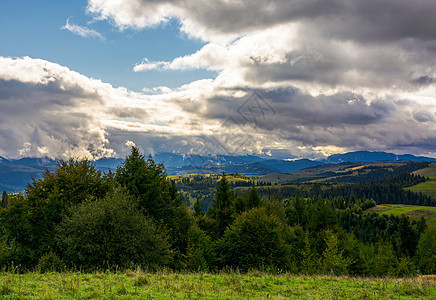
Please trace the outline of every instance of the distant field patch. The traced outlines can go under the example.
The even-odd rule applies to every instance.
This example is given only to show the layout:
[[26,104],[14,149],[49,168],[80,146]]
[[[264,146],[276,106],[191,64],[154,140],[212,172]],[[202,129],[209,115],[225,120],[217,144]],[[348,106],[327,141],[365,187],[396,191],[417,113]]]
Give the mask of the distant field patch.
[[428,177],[430,178],[430,181],[424,182],[411,187],[405,188],[405,190],[409,190],[413,192],[418,193],[420,192],[425,195],[429,196],[433,199],[436,199],[436,163],[430,163],[429,166],[423,169],[413,172],[413,174]]
[[403,205],[385,204],[381,204],[383,205],[378,205],[369,209],[368,209],[364,212],[367,213],[373,212],[378,214],[382,214],[380,213],[390,210],[394,209],[393,208],[402,206]]
[[430,196],[432,199],[436,199],[436,181],[426,181],[428,182],[423,182],[411,187],[405,188],[405,190],[409,190],[413,192],[417,193],[421,192],[422,194]]
[[365,166],[366,168],[366,165],[363,165],[355,167],[345,169],[344,172],[351,171],[353,171],[364,168]]
[[391,209],[384,211],[379,214],[383,215],[385,214],[392,215],[390,214],[397,216],[397,215],[401,215],[409,212],[419,210],[426,211],[430,211],[435,213],[435,217],[436,215],[436,207],[416,206],[407,206],[406,205],[399,207],[395,207]]
[[399,205],[387,204],[379,205],[375,207],[369,209],[364,212],[367,213],[373,212],[382,215],[393,215],[395,216],[404,215],[408,216],[411,220],[419,220],[422,216],[426,220],[428,224],[435,225],[436,227],[436,207],[422,206]]
[[423,169],[418,170],[413,172],[413,174],[419,175],[427,177],[429,177],[436,180],[436,163],[430,163],[428,167]]

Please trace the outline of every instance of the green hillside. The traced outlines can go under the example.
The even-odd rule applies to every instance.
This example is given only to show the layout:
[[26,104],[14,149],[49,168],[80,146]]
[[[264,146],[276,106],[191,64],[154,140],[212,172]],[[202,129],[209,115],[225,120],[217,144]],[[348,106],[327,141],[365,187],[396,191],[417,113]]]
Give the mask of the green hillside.
[[265,175],[252,177],[257,181],[264,182],[268,182],[280,184],[285,183],[318,182],[333,182],[352,183],[373,182],[385,180],[406,172],[409,173],[427,167],[428,162],[408,164],[397,162],[378,163],[366,162],[358,162],[348,163],[333,164],[329,164],[306,168],[304,169],[288,173],[273,173]]
[[436,163],[432,162],[434,163],[430,163],[429,166],[423,169],[413,172],[414,174],[423,176],[428,177],[430,177],[430,179],[436,179]]
[[429,225],[433,225],[436,226],[436,207],[423,206],[401,205],[385,204],[381,204],[383,205],[378,205],[365,211],[365,213],[374,212],[381,215],[393,215],[395,216],[404,215],[408,216],[411,220],[418,220],[422,217],[424,217]]
[[407,188],[404,189],[417,193],[421,192],[421,193],[429,196],[434,199],[436,199],[436,179],[432,180],[434,181],[429,181],[417,184],[417,185]]
[[414,186],[406,188],[406,190],[409,190],[416,193],[420,193],[421,192],[422,194],[430,196],[432,199],[436,199],[436,163],[430,163],[429,166],[423,169],[413,172],[413,174],[427,177],[431,180],[421,183],[420,183]]

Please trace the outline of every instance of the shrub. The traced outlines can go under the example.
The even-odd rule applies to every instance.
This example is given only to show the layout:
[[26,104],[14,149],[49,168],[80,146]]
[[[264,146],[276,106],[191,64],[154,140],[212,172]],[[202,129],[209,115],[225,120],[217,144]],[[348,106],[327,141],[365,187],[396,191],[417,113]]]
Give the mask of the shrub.
[[417,253],[416,257],[418,266],[420,270],[424,274],[436,274],[436,227],[431,227],[426,230],[421,236],[418,245]]
[[283,233],[285,230],[284,225],[276,216],[267,214],[265,208],[255,208],[238,216],[233,224],[225,232],[221,246],[222,256],[223,263],[233,268],[238,268],[242,271],[246,271],[253,268],[263,269],[271,267],[279,267],[282,269],[288,269],[290,265],[288,261],[289,253],[289,246],[285,244]]
[[65,264],[59,256],[52,252],[47,252],[49,253],[44,254],[39,260],[37,267],[37,270],[42,273],[51,272],[60,272],[65,270]]
[[87,270],[98,268],[129,267],[135,265],[143,267],[154,267],[169,263],[171,257],[166,231],[156,226],[150,218],[145,216],[142,211],[138,208],[137,201],[124,190],[118,187],[99,200],[85,202],[69,210],[69,214],[65,216],[61,223],[57,228],[57,241],[66,262],[79,266]]
[[216,256],[214,246],[214,244],[209,236],[201,229],[195,224],[191,228],[189,232],[189,248],[187,257],[188,259],[188,267],[193,270],[202,271],[207,271],[211,270],[214,266],[216,262]]
[[375,255],[374,260],[374,265],[375,267],[373,271],[373,275],[380,276],[396,276],[398,264],[398,260],[395,254],[392,244],[389,242],[380,242],[378,245],[378,249]]

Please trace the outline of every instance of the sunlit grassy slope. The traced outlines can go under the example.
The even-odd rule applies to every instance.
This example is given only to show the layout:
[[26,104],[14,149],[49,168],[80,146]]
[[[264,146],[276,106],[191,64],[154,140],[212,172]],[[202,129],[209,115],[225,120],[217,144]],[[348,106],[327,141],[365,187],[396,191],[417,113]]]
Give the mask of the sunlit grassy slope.
[[421,193],[429,196],[434,199],[436,199],[436,178],[431,181],[429,181],[423,182],[411,187],[405,189],[410,190],[416,193],[422,192]]
[[427,177],[429,177],[432,179],[436,179],[436,163],[434,162],[432,163],[430,163],[428,167],[420,170],[418,170],[412,173],[419,175]]
[[422,217],[424,217],[429,225],[436,226],[436,207],[422,206],[401,205],[387,204],[378,205],[365,211],[365,213],[374,212],[383,215],[393,215],[398,216],[403,214],[407,216],[412,220],[418,220]]
[[416,193],[420,192],[433,198],[434,199],[436,199],[436,163],[430,163],[428,167],[417,171],[413,172],[415,174],[427,177],[429,177],[430,181],[427,181],[405,189],[410,190]]

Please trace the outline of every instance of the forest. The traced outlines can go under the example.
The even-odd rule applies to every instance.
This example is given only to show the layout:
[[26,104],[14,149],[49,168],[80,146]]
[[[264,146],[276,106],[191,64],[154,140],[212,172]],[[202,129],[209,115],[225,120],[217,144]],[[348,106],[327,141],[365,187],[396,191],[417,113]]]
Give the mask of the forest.
[[380,181],[350,185],[339,185],[328,188],[316,187],[308,191],[294,189],[292,194],[280,194],[280,190],[261,194],[258,190],[272,187],[258,187],[253,182],[241,192],[235,192],[224,173],[216,185],[213,199],[207,212],[199,199],[192,209],[188,208],[175,181],[168,178],[164,165],[141,153],[136,147],[132,147],[131,152],[114,172],[102,173],[88,160],[71,159],[59,162],[54,171],[46,170],[41,179],[33,179],[22,194],[3,194],[0,210],[0,267],[4,270],[14,269],[21,272],[36,270],[43,272],[73,270],[85,271],[131,269],[140,268],[151,271],[166,267],[175,271],[216,271],[230,269],[244,272],[259,270],[274,274],[286,272],[294,274],[326,274],[360,276],[407,276],[436,273],[436,228],[427,224],[424,218],[412,221],[406,216],[379,215],[374,213],[364,214],[365,210],[381,203],[392,203],[434,205],[431,199],[402,189],[426,178],[409,174],[411,170]]

